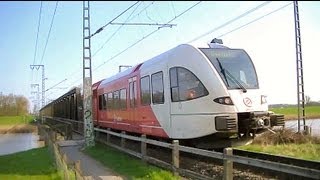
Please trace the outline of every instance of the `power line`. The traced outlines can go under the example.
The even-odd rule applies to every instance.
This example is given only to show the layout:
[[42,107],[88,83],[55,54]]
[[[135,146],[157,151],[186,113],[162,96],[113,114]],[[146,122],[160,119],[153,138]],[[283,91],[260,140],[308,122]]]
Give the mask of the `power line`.
[[97,30],[94,34],[90,35],[90,37],[92,37],[97,34],[101,32],[102,30],[116,19],[126,12],[138,3],[140,2],[138,1],[136,2],[128,8],[113,19],[109,22]]
[[[97,32],[99,31],[98,30],[102,28],[102,29],[111,23],[116,19],[119,17],[134,6],[135,5],[138,3],[139,3],[139,1],[137,2],[136,3],[132,5],[124,11],[119,15],[117,16],[112,20],[102,27],[97,30],[96,33],[92,34],[91,37],[96,34],[102,31]],[[113,36],[120,30],[122,26],[120,26],[116,31],[116,32],[112,34],[110,38],[91,56],[94,57],[104,46],[112,37]],[[129,16],[127,19],[131,16],[140,5],[139,4]],[[71,73],[72,74],[68,77],[75,75],[76,73],[80,73],[79,72],[77,69],[75,72]],[[78,79],[71,84],[73,84],[77,81],[81,79],[82,78]],[[69,79],[67,78],[64,81]]]
[[264,15],[249,22],[230,31],[228,31],[228,32],[221,35],[216,38],[220,38],[226,35],[242,28],[248,25],[261,19],[278,11],[290,5],[291,4],[293,3],[291,2],[271,12]]
[[[129,49],[133,47],[137,44],[143,40],[147,38],[153,34],[158,31],[163,27],[165,27],[165,25],[170,23],[184,14],[202,2],[203,1],[200,1],[196,3],[181,13],[177,16],[176,16],[165,24],[157,29],[153,31],[146,36],[134,43],[119,53],[115,55],[101,64],[95,68],[93,69],[96,70],[108,62],[120,55]],[[77,82],[81,79],[81,77],[76,80],[74,81],[69,85],[72,85]]]
[[[130,19],[128,20],[130,21],[135,18],[135,17],[139,15],[144,11],[150,7],[150,6],[154,4],[154,2],[153,0],[150,4],[143,8],[140,12],[135,15]],[[144,3],[144,2],[145,1],[141,2]]]
[[54,19],[56,12],[59,0],[58,2],[57,0],[55,7],[51,22],[50,28],[48,34],[46,41],[46,42],[42,56],[41,60],[39,64],[41,64],[43,60],[44,56],[47,46],[51,31],[53,25]]
[[231,23],[249,14],[265,6],[270,3],[272,2],[270,1],[266,1],[268,2],[265,2],[248,11],[247,11],[239,16],[238,16],[235,18],[215,28],[199,36],[188,42],[186,43],[190,43],[199,39],[219,29],[230,24]]
[[[140,14],[152,5],[154,4],[154,1],[153,1],[145,7],[135,15],[129,19],[125,20],[128,21],[130,21],[136,17],[136,16]],[[109,38],[98,50],[94,53],[92,57],[94,57],[104,46],[111,38]],[[75,72],[71,73],[71,75],[67,77],[70,77],[76,74],[76,73],[80,73],[79,72],[77,69]],[[76,79],[78,80],[72,82],[71,85],[75,84],[75,83],[81,79],[80,77],[79,79]],[[118,30],[119,31],[120,30],[122,26],[118,28],[114,34],[116,34]],[[132,13],[136,12],[134,11],[141,5],[137,6],[138,7],[134,9]],[[128,19],[131,15],[131,14],[128,17]],[[113,36],[112,34],[111,36]]]
[[33,64],[35,64],[36,57],[37,51],[38,38],[40,26],[41,19],[42,7],[42,2],[41,0],[39,13],[38,24],[37,32],[36,41],[35,48],[34,59]]
[[[159,28],[148,34],[148,35],[137,41],[128,47],[112,57],[107,60],[92,70],[96,70],[108,62],[120,55],[137,44],[143,40],[150,36],[161,29],[161,27]],[[200,1],[196,3],[181,13],[177,16],[172,19],[165,24],[169,24],[170,23],[184,14],[188,11],[190,10],[202,2],[203,1]],[[81,77],[75,81],[71,84],[69,85],[72,85],[81,79]],[[165,26],[164,24],[163,26]]]
[[[128,47],[112,57],[107,60],[95,68],[93,69],[96,70],[106,63],[110,61],[120,55],[124,52],[131,48],[140,42],[153,34],[158,31],[163,27],[165,27],[165,25],[162,26],[148,34],[148,35],[137,41]],[[203,1],[200,1],[196,3],[181,13],[177,16],[172,19],[165,24],[167,24],[171,23],[173,21],[184,14],[188,11],[190,10],[202,2]]]
[[[123,26],[122,24],[110,37],[106,40],[103,44],[92,56],[93,57],[101,50],[102,50],[103,47],[112,39]],[[141,2],[132,12],[127,18],[125,21],[125,23],[129,21],[129,19],[132,15],[137,9],[141,4]],[[110,24],[113,22],[108,23]]]
[[174,16],[176,16],[176,14],[174,6],[172,0],[171,2],[171,6],[173,10]]

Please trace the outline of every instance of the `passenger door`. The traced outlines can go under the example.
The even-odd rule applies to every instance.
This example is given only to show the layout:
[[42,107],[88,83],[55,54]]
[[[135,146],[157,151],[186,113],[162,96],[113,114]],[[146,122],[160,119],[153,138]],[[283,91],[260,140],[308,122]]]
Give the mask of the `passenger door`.
[[137,80],[136,76],[135,76],[131,78],[130,77],[128,81],[129,85],[129,109],[128,107],[129,115],[129,121],[130,121],[132,125],[136,125],[135,121],[136,119],[137,102]]

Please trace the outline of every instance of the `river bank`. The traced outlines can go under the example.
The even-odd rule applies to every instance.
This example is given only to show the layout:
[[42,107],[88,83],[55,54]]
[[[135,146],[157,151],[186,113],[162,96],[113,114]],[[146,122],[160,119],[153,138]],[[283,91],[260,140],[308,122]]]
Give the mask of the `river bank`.
[[37,126],[32,124],[17,124],[15,125],[0,125],[0,134],[17,133],[37,133],[38,129],[37,131]]

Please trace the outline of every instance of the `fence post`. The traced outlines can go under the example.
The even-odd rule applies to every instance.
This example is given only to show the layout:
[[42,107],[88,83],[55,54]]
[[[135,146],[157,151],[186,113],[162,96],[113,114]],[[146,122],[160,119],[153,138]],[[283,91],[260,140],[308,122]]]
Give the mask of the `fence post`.
[[233,155],[233,151],[232,148],[225,148],[223,152],[224,152],[223,165],[224,163],[224,174],[223,179],[226,180],[232,180],[233,178],[233,163],[232,161],[227,159],[226,156],[227,155]]
[[[121,147],[124,148],[125,148],[125,138],[123,137],[121,137]],[[121,134],[125,134],[125,131],[122,131]]]
[[145,161],[146,159],[146,153],[147,143],[145,142],[146,138],[146,135],[144,134],[142,135],[141,136],[142,139],[141,144],[141,149],[142,161]]
[[[110,135],[111,134],[107,133],[107,142],[109,145],[110,141]],[[108,131],[112,130],[110,129],[112,128],[107,128]]]
[[177,176],[179,175],[178,171],[179,167],[179,141],[177,140],[173,140],[172,145],[173,143],[172,154],[173,170],[174,175]]
[[311,135],[311,127],[309,126],[305,126],[305,135]]

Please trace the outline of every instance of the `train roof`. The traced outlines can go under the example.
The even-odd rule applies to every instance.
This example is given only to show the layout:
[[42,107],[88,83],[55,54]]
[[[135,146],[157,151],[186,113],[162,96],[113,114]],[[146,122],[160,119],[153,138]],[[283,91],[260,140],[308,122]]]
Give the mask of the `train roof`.
[[172,53],[175,53],[177,50],[177,52],[182,49],[191,50],[197,50],[200,48],[229,48],[219,43],[208,43],[207,45],[202,47],[194,45],[195,44],[181,44],[160,54],[153,57],[128,69],[122,72],[116,74],[103,80],[99,81],[100,82],[96,88],[101,85],[104,85],[117,79],[127,76],[141,68],[147,67],[153,64],[159,63],[161,61],[164,63],[170,59],[166,58],[163,57],[165,57]]

